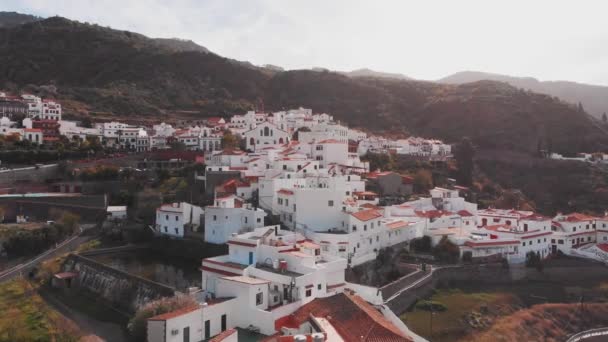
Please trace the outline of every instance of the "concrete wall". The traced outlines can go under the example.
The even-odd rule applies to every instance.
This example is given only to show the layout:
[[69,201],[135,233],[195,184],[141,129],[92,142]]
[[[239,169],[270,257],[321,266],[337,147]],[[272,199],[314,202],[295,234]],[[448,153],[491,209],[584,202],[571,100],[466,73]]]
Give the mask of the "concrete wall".
[[12,183],[17,181],[21,181],[42,182],[48,179],[55,179],[58,175],[58,171],[57,164],[51,164],[47,165],[44,165],[40,167],[28,167],[9,170],[0,170],[0,183]]
[[52,209],[64,210],[76,213],[80,216],[82,222],[97,222],[106,216],[105,198],[104,195],[93,195],[73,196],[69,195],[63,196],[41,197],[24,197],[19,195],[0,197],[0,204],[5,210],[5,219],[12,222],[17,214],[22,214],[31,218],[31,220],[38,220],[43,221],[51,219],[50,214]]
[[[434,270],[431,276],[426,277],[420,282],[392,298],[384,297],[388,301],[386,305],[398,315],[402,314],[417,300],[429,296],[434,288],[441,284],[446,284],[451,281],[464,281],[491,284],[511,284],[521,281],[549,281],[561,282],[568,281],[573,287],[578,282],[582,284],[605,279],[605,266],[599,263],[574,259],[560,259],[552,261],[553,265],[546,265],[542,272],[538,272],[537,269],[520,266],[504,269],[501,264],[450,266]],[[576,277],[571,276],[576,273]]]
[[168,286],[135,276],[100,263],[81,255],[70,254],[62,266],[64,271],[78,272],[76,287],[94,293],[110,303],[123,310],[133,313],[141,306],[149,301],[174,295],[175,290]]

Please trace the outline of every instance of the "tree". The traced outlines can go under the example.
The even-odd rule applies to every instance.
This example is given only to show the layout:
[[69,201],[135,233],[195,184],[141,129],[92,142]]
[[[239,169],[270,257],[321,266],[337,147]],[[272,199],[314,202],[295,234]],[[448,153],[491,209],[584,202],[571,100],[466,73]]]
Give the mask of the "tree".
[[432,253],[435,258],[440,261],[444,262],[453,263],[458,261],[460,253],[459,251],[459,247],[450,241],[447,236],[443,236],[439,243],[434,247]]
[[312,130],[304,125],[303,127],[301,127],[293,133],[292,140],[298,141],[299,139],[299,132],[309,132]]
[[394,169],[394,163],[390,154],[373,153],[367,152],[361,159],[370,163],[370,171],[384,170],[385,171]]
[[228,131],[225,131],[223,136],[222,139],[222,147],[226,149],[234,149],[239,147],[239,143],[238,138],[234,135],[232,134],[230,130],[226,130]]
[[454,155],[458,166],[457,181],[461,184],[467,186],[472,185],[474,164],[473,159],[475,154],[475,150],[471,140],[467,137],[464,137],[460,143],[456,146]]
[[433,184],[432,174],[430,170],[424,169],[419,169],[414,176],[413,183],[414,192],[419,193],[424,193],[428,192],[428,190],[432,188]]
[[67,211],[64,211],[61,215],[58,221],[60,225],[62,225],[67,233],[69,234],[73,233],[76,229],[80,220],[80,216],[77,215]]

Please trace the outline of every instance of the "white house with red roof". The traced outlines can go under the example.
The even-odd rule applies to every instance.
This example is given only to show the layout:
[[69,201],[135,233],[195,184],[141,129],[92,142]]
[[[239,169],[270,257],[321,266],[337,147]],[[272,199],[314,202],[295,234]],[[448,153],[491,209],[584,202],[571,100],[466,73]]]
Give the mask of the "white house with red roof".
[[35,128],[24,128],[23,131],[22,140],[26,140],[29,141],[34,144],[42,144],[43,142],[43,132],[41,129]]
[[229,254],[223,256],[203,259],[201,268],[202,272],[202,286],[207,298],[237,297],[239,314],[235,321],[236,326],[243,327],[253,326],[267,336],[276,333],[276,321],[292,313],[303,305],[317,298],[330,296],[343,291],[345,285],[344,274],[347,262],[343,259],[321,254],[320,246],[291,231],[283,231],[277,225],[255,229],[251,232],[233,236],[228,240]]
[[185,202],[162,204],[156,211],[156,222],[155,227],[158,234],[174,237],[183,238],[187,227],[196,230],[199,228],[201,221],[201,217],[204,212],[202,208]]
[[596,218],[591,216],[579,213],[572,213],[567,215],[559,214],[553,218],[552,225],[553,234],[552,239],[553,252],[559,251],[566,254],[570,254],[571,250],[587,244],[597,243],[597,233]]

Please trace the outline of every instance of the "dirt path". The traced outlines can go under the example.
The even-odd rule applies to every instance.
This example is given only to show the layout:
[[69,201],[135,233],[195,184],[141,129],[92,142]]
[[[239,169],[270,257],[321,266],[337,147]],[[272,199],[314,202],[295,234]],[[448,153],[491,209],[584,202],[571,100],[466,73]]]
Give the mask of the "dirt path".
[[80,341],[91,342],[98,342],[102,341],[115,342],[113,341],[119,342],[128,341],[127,336],[121,326],[115,323],[105,322],[97,320],[67,306],[51,295],[42,291],[40,295],[46,302],[50,306],[70,321],[74,323],[82,332],[83,336]]

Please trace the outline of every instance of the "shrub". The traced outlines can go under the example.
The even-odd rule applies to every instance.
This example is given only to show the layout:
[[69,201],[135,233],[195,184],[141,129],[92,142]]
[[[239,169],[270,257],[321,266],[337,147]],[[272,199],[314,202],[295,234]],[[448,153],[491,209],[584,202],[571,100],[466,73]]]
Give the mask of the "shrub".
[[415,252],[430,252],[431,248],[431,238],[428,236],[423,236],[423,237],[412,240],[412,241],[411,245]]
[[442,312],[447,310],[447,308],[443,303],[436,301],[432,301],[426,300],[416,304],[416,308],[421,310],[437,312]]
[[445,236],[440,240],[440,241],[433,249],[432,253],[438,260],[443,262],[454,263],[458,261],[459,256],[460,252],[459,251],[459,247],[453,243]]
[[141,307],[130,321],[128,327],[129,332],[134,341],[146,341],[147,337],[147,320],[152,317],[180,309],[197,305],[196,301],[192,298],[187,296],[178,296],[162,298],[148,303]]

